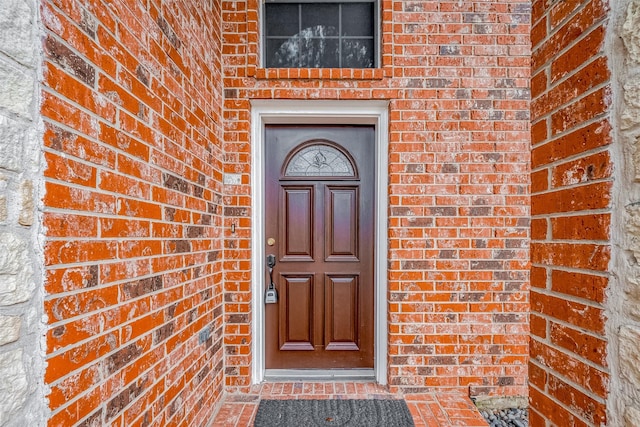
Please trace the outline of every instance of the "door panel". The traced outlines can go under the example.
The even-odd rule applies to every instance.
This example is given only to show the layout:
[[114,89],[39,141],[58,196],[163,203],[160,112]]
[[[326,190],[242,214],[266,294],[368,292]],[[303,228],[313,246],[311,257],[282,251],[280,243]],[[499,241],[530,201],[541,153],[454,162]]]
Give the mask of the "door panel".
[[347,187],[327,186],[326,211],[326,215],[328,227],[326,227],[325,242],[324,246],[328,249],[326,256],[327,260],[337,260],[341,259],[354,261],[357,260],[358,225],[359,217],[358,213],[359,197],[357,187]]
[[273,270],[279,302],[265,306],[265,349],[267,369],[328,369],[373,368],[374,342],[374,189],[375,131],[372,126],[302,126],[270,125],[265,128],[265,254],[277,254],[277,262]]
[[313,187],[283,186],[282,191],[282,197],[284,205],[282,209],[283,215],[281,216],[283,223],[280,228],[282,237],[281,240],[286,243],[281,247],[284,249],[284,257],[291,260],[296,259],[300,260],[313,261],[313,211],[314,191]]
[[327,275],[326,284],[326,315],[326,341],[325,343],[327,351],[343,350],[359,350],[358,343],[358,315],[359,311],[358,286],[358,276],[337,276]]
[[280,291],[280,315],[279,319],[280,331],[280,350],[314,350],[313,339],[313,275],[308,275],[299,277],[291,276],[286,276],[282,277]]

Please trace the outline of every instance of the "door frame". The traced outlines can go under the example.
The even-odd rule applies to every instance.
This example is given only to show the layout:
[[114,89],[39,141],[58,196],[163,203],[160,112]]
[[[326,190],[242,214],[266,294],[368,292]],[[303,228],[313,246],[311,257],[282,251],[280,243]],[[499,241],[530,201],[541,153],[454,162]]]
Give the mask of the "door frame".
[[379,384],[387,385],[387,310],[387,245],[388,199],[388,118],[389,101],[384,100],[359,101],[291,100],[252,100],[251,105],[251,167],[252,221],[251,240],[252,257],[251,261],[252,299],[252,384],[257,384],[265,380],[265,313],[263,300],[265,274],[264,227],[264,192],[265,185],[264,172],[264,129],[266,124],[373,125],[375,129],[375,232],[374,267],[375,293],[374,314],[375,318],[374,345],[374,371],[375,379]]

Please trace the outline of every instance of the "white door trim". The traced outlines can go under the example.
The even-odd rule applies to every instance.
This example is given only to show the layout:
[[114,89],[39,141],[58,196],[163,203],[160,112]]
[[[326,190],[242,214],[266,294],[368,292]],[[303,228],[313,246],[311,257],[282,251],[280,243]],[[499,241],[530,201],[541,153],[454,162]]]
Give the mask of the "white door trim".
[[251,104],[251,149],[252,239],[252,339],[252,383],[256,384],[265,380],[264,309],[265,252],[264,247],[264,130],[265,124],[365,124],[374,125],[376,130],[376,180],[375,185],[376,201],[375,228],[376,236],[375,259],[375,313],[374,368],[376,381],[384,386],[387,382],[387,273],[388,142],[388,101],[335,101],[315,100],[311,101],[281,100],[253,100]]

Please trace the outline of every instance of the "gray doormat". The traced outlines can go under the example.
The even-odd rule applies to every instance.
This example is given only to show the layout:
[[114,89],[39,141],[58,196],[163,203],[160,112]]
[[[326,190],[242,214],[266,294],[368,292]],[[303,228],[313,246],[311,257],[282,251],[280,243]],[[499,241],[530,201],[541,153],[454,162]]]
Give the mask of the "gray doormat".
[[320,400],[260,400],[253,427],[314,427],[318,426],[327,427],[414,427],[413,419],[404,400],[377,399],[369,400],[342,399]]

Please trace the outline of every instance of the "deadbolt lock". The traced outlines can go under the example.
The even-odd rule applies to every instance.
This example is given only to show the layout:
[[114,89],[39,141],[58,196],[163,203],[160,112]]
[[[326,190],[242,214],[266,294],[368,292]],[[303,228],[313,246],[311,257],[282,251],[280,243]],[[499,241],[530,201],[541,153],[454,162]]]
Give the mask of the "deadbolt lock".
[[268,238],[267,241],[267,245],[269,246],[273,246],[275,243],[275,239],[273,238]]

